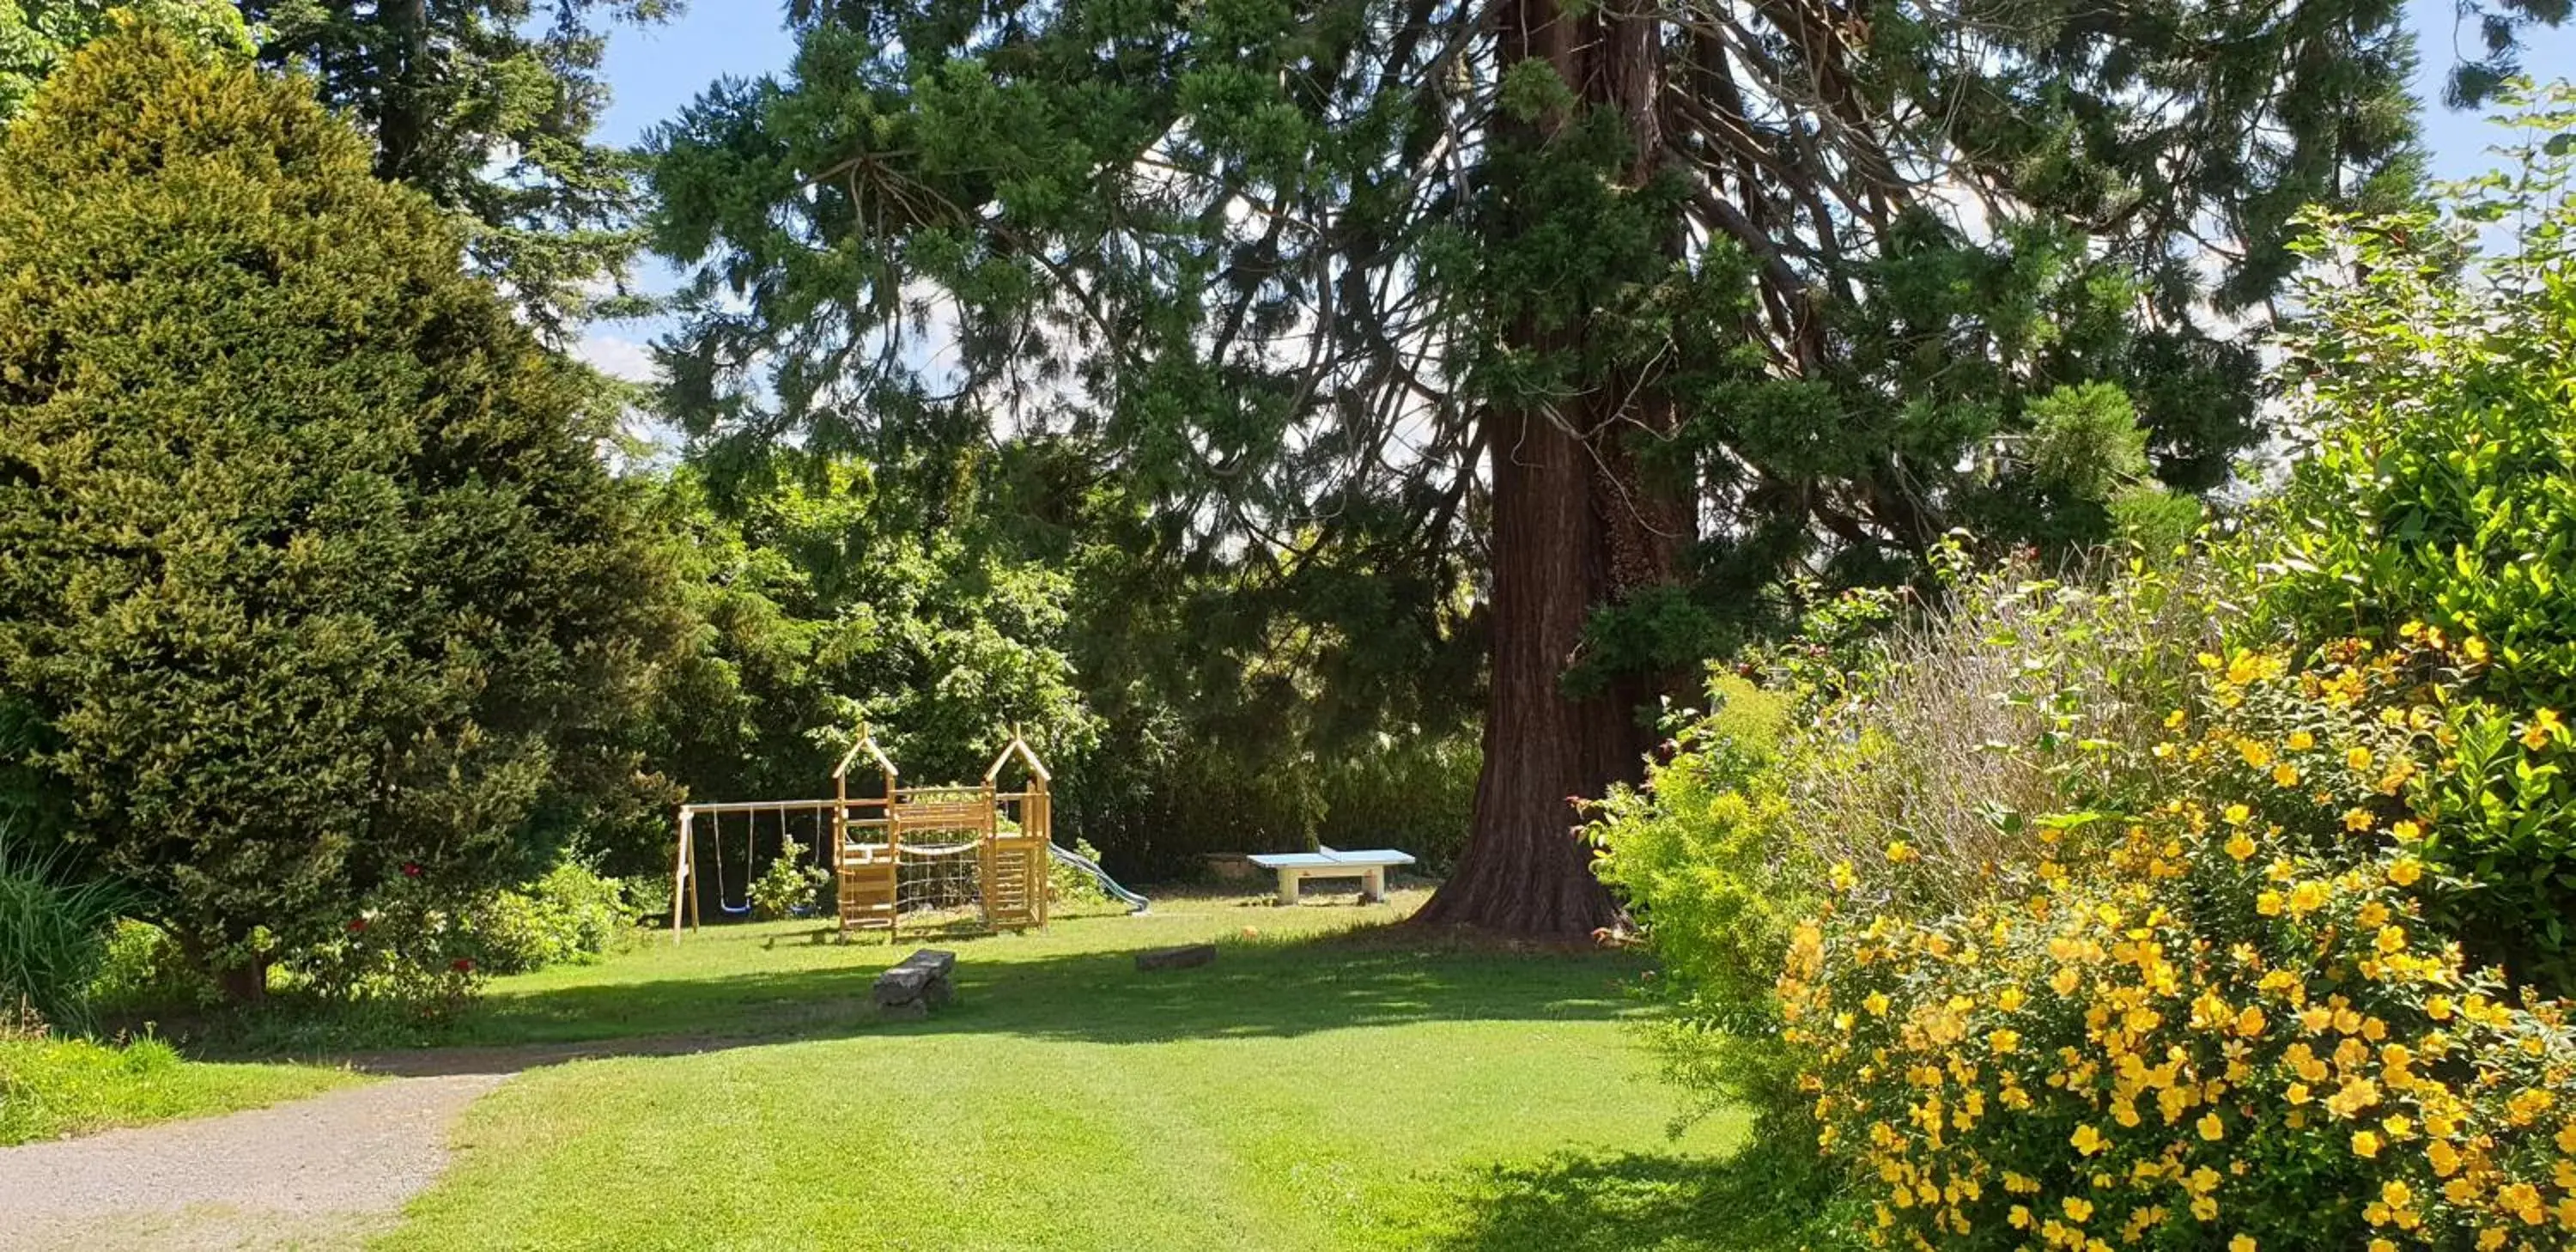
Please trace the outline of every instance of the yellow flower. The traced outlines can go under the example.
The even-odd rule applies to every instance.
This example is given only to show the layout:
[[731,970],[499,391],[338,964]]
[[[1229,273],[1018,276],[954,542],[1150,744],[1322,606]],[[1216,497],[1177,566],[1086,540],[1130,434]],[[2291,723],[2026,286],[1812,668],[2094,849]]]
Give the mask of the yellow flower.
[[2370,749],[2363,746],[2355,746],[2347,751],[2346,762],[2349,769],[2357,773],[2368,772],[2374,759]]
[[2351,1150],[2357,1155],[2366,1158],[2374,1158],[2381,1147],[2380,1137],[2374,1132],[2366,1129],[2354,1132],[2350,1139]]
[[2258,913],[2264,916],[2278,916],[2283,907],[2283,897],[2276,891],[2266,890],[2259,893],[2256,903]]
[[2277,786],[2287,788],[2297,787],[2300,783],[2301,775],[2295,766],[2285,762],[2275,766],[2271,773]]
[[2233,1236],[2228,1245],[2228,1252],[2258,1252],[2257,1241],[2250,1236],[2240,1233]]
[[2261,742],[2250,738],[2243,738],[2236,742],[2237,749],[2249,767],[2259,769],[2271,763],[2272,757],[2269,747]]
[[1886,849],[1886,858],[1892,863],[1900,864],[1919,859],[1919,854],[1905,840],[1899,840],[1889,844]]
[[2462,1159],[2456,1149],[2448,1141],[2436,1140],[2427,1148],[2427,1154],[2436,1175],[2447,1178],[2458,1170]]
[[2473,636],[2463,642],[2463,651],[2472,662],[2482,663],[2489,659],[2490,652],[2489,645],[2481,638]]
[[2228,841],[2224,846],[2226,853],[2235,861],[2242,862],[2250,858],[2256,850],[2256,843],[2240,829]]
[[2225,1123],[2214,1111],[2199,1119],[2195,1127],[2200,1137],[2206,1141],[2215,1142],[2222,1140],[2225,1135]]
[[2520,738],[2522,743],[2529,749],[2536,751],[2546,746],[2555,732],[2561,732],[2564,728],[2559,715],[2556,711],[2544,708],[2537,711]]
[[2073,967],[2062,967],[2050,978],[2050,987],[2061,996],[2073,996],[2080,985],[2080,974]]
[[2089,1124],[2079,1125],[2068,1141],[2082,1155],[2088,1157],[2099,1153],[2108,1145],[2094,1127]]
[[2315,738],[2309,731],[2301,730],[2288,735],[2287,746],[2294,751],[2307,751],[2315,746]]
[[2224,821],[2232,825],[2244,825],[2250,820],[2251,814],[2249,806],[2241,803],[2227,805],[2223,812]]
[[1873,992],[1864,999],[1864,1008],[1873,1015],[1882,1016],[1888,1012],[1891,1003],[1889,997],[1882,992]]
[[2093,1213],[2094,1207],[2091,1202],[2079,1197],[2068,1196],[2062,1200],[2061,1208],[2069,1220],[2080,1223],[2088,1220]]
[[2420,879],[2423,871],[2422,862],[2410,856],[2401,858],[2391,863],[2386,872],[2388,880],[2394,885],[2402,887],[2410,886]]
[[2410,819],[2397,822],[2392,826],[2391,833],[2396,840],[2402,843],[2410,843],[2419,839],[2423,831],[2419,823]]
[[1998,1029],[1989,1034],[1988,1039],[1991,1050],[1997,1054],[2008,1054],[2017,1050],[2020,1037],[2017,1032],[2009,1029]]
[[1857,876],[1849,861],[1835,863],[1830,872],[1829,879],[1835,890],[1850,891],[1857,884]]
[[2345,813],[2342,820],[2346,829],[2354,832],[2365,831],[2371,828],[2375,819],[2366,809],[2354,808]]

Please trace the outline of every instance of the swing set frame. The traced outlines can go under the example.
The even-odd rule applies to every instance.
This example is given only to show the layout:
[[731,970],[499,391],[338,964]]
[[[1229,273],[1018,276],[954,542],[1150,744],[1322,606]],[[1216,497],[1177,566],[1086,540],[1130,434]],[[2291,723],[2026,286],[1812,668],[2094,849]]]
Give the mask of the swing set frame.
[[[756,826],[760,814],[776,813],[783,832],[790,813],[812,813],[829,829],[820,849],[835,888],[840,929],[884,929],[891,941],[902,924],[901,873],[906,840],[934,834],[965,835],[976,845],[976,886],[983,927],[989,931],[1047,926],[1052,827],[1051,773],[1015,727],[979,783],[903,786],[898,768],[863,725],[858,739],[832,770],[834,794],[829,799],[716,802],[678,806],[671,923],[674,942],[702,923],[694,886],[696,820],[706,816],[720,834],[723,815],[740,813]],[[848,774],[864,755],[883,779],[881,795],[852,797]],[[1000,790],[999,779],[1015,757],[1026,769],[1026,783],[1017,791]],[[755,853],[746,868],[746,893],[759,874]],[[720,911],[733,911],[721,898],[721,843],[716,848]]]

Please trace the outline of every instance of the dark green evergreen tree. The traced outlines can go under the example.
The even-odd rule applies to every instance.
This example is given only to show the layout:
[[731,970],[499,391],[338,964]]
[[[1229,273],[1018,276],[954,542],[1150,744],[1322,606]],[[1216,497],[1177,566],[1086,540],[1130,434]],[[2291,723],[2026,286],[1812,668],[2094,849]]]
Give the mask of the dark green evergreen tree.
[[368,142],[314,100],[308,83],[202,57],[148,27],[92,42],[54,75],[0,140],[0,696],[34,726],[20,758],[71,817],[70,837],[104,868],[145,888],[159,917],[248,994],[266,956],[333,936],[382,883],[466,894],[529,871],[637,778],[623,740],[676,633],[669,569],[599,454],[606,430],[582,379],[547,354],[488,286],[464,272],[457,228],[422,195],[375,179]]
[[541,333],[560,344],[583,317],[601,308],[600,285],[615,279],[634,247],[632,169],[624,154],[592,142],[591,133],[609,95],[600,71],[608,22],[658,23],[682,7],[678,0],[241,0],[240,10],[261,28],[263,61],[312,74],[324,102],[353,116],[375,140],[377,176],[412,186],[469,223],[468,256],[476,270],[503,286]]
[[2291,0],[2287,4],[2019,3],[1946,11],[1818,3],[1603,5],[1524,0],[1199,0],[1186,4],[1068,3],[1002,11],[951,0],[805,0],[792,74],[718,86],[657,138],[657,248],[698,267],[685,330],[668,345],[671,408],[711,447],[796,433],[813,447],[888,451],[1040,432],[1152,516],[1145,560],[1236,584],[1230,640],[1283,612],[1314,622],[1320,666],[1370,699],[1446,669],[1425,659],[1482,640],[1490,649],[1483,771],[1470,848],[1425,917],[1575,936],[1610,920],[1567,803],[1632,774],[1652,741],[1651,709],[1703,659],[1795,612],[1802,583],[1905,580],[1951,527],[2067,550],[2132,528],[2170,533],[2180,495],[2209,489],[2259,433],[2253,339],[2286,272],[2290,214],[2307,202],[2388,206],[2412,194],[2411,47],[2395,0]]

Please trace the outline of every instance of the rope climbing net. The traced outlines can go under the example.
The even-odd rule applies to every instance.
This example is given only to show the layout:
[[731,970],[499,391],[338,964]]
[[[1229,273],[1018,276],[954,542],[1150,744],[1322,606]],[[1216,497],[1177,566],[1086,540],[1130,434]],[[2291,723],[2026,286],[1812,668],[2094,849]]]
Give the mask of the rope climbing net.
[[906,843],[900,846],[897,869],[897,912],[908,919],[939,920],[926,915],[948,912],[962,912],[980,909],[980,838],[960,842],[929,844]]

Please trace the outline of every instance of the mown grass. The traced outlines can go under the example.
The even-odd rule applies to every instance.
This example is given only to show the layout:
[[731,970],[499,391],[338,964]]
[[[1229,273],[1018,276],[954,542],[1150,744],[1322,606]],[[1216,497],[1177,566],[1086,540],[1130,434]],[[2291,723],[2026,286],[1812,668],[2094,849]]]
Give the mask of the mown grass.
[[188,1061],[159,1039],[143,1039],[118,1048],[82,1039],[0,1038],[0,1146],[176,1118],[228,1112],[294,1099],[365,1079],[346,1070],[306,1065],[224,1064]]
[[[1152,917],[1078,916],[1039,934],[944,941],[959,954],[959,1001],[928,1021],[876,1021],[861,1006],[875,972],[918,945],[810,943],[808,925],[736,927],[628,953],[606,963],[502,980],[460,1036],[485,1045],[689,1033],[705,1052],[586,1061],[532,1070],[472,1108],[457,1132],[460,1159],[380,1247],[451,1252],[472,1248],[1199,1249],[1685,1250],[1793,1246],[1761,1180],[1728,1156],[1743,1128],[1723,1117],[1668,1137],[1675,1102],[1622,1028],[1633,957],[1461,946],[1373,926],[1408,912],[1418,897],[1365,911],[1340,902],[1282,911],[1221,897],[1159,901]],[[1213,967],[1148,974],[1132,968],[1136,950],[1211,939],[1221,946]]]

